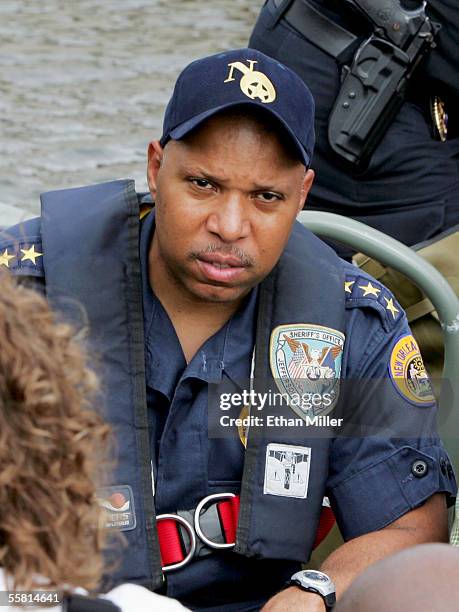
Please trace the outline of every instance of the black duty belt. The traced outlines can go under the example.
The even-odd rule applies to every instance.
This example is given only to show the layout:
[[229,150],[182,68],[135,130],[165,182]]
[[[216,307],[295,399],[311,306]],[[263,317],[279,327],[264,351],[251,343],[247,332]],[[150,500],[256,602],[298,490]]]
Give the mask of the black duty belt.
[[[341,86],[330,114],[328,128],[328,141],[333,152],[346,162],[363,168],[368,164],[371,156],[406,97],[408,86],[417,67],[435,45],[434,39],[440,28],[439,24],[431,22],[425,12],[425,1],[415,10],[407,11],[400,0],[385,0],[385,6],[382,12],[380,0],[352,0],[352,6],[365,17],[374,30],[366,39],[360,40],[354,34],[343,28],[306,0],[269,0],[270,9],[276,16],[276,20],[282,19],[305,39],[340,62],[346,50],[349,56],[341,70]],[[433,105],[433,116],[440,140],[445,140],[447,135],[446,111],[440,99]],[[342,0],[343,7],[349,3]]]
[[[301,35],[323,51],[335,58],[339,56],[343,51],[356,41],[357,37],[353,34],[336,23],[318,10],[306,0],[293,0],[293,2],[287,4],[287,8],[282,14],[282,18],[287,22],[289,26],[298,31]],[[275,10],[282,10],[282,5],[285,0],[269,0],[268,4]]]

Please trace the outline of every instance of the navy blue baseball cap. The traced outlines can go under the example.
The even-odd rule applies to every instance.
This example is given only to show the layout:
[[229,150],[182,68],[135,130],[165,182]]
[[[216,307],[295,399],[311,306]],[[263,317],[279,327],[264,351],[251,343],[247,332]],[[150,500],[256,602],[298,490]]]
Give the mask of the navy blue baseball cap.
[[213,115],[231,107],[242,105],[256,106],[272,114],[284,127],[290,136],[304,164],[309,168],[314,146],[314,102],[311,93],[300,77],[290,69],[277,61],[256,50],[245,48],[217,54],[197,60],[188,65],[178,77],[172,97],[166,109],[163,126],[163,134],[160,141],[162,147],[171,139],[179,140]]

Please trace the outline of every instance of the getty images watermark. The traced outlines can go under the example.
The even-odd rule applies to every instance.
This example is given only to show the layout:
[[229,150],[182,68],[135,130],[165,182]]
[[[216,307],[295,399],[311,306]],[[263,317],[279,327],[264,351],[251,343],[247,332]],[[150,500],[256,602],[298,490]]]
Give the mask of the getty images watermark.
[[[422,396],[419,392],[416,396],[410,388],[401,388],[389,377],[367,379],[348,379],[332,384],[326,379],[307,380],[303,379],[290,379],[288,393],[280,389],[287,387],[285,381],[252,379],[236,382],[228,379],[209,386],[208,405],[208,429],[210,438],[226,438],[239,437],[242,441],[249,428],[252,435],[270,436],[275,433],[281,436],[285,433],[289,438],[320,437],[325,438],[378,436],[400,438],[428,438],[435,435],[438,414],[432,394]],[[439,422],[448,421],[449,409],[440,414]],[[447,387],[440,394],[447,400],[449,394]],[[452,404],[451,399],[441,403],[445,406]]]
[[[220,411],[226,413],[220,415],[219,422],[222,427],[302,427],[306,426],[325,427],[341,427],[345,419],[332,417],[328,414],[315,414],[316,409],[325,412],[333,407],[335,397],[333,393],[295,393],[291,395],[284,393],[270,391],[264,392],[258,392],[252,389],[238,392],[220,392],[219,405]],[[288,407],[302,412],[301,416],[297,416],[293,413],[287,414],[271,414],[269,408]],[[242,414],[235,416],[227,413],[236,409],[241,409]]]

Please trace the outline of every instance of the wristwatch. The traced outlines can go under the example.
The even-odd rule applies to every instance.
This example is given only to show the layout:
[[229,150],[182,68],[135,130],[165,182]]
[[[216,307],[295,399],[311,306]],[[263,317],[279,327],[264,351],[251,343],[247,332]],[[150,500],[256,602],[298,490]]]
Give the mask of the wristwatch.
[[327,611],[332,610],[333,607],[336,601],[336,591],[334,583],[325,573],[314,570],[305,570],[294,573],[285,586],[297,586],[303,590],[306,591],[319,594],[323,599]]

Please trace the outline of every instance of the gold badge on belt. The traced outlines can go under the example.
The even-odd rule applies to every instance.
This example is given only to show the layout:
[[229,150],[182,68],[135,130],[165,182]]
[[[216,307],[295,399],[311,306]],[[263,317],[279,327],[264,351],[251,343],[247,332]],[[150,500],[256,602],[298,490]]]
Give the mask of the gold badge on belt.
[[436,95],[431,100],[431,112],[434,129],[435,136],[437,140],[444,142],[447,140],[448,130],[448,115],[446,111],[446,107],[444,101],[440,97]]

